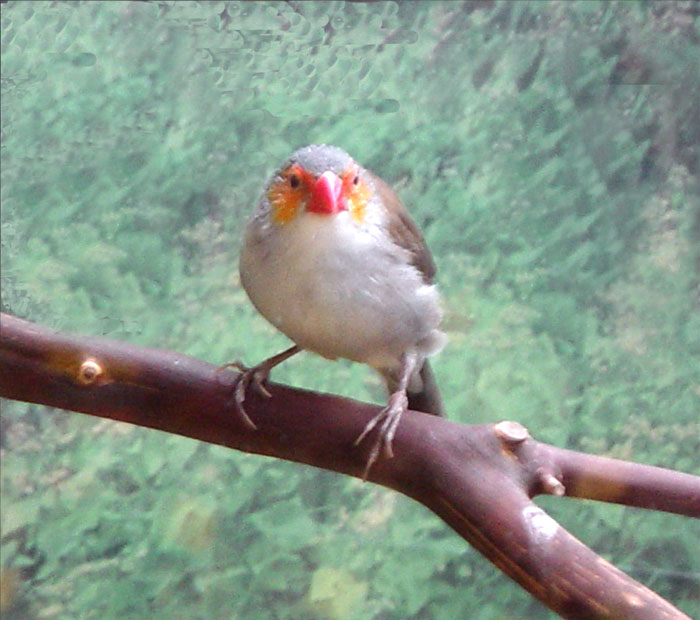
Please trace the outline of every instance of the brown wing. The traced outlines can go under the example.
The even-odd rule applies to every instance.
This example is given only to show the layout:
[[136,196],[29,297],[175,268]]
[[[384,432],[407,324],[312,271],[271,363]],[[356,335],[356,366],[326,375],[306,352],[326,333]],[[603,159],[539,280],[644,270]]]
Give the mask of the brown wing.
[[388,231],[395,243],[409,252],[411,256],[411,263],[421,272],[426,283],[432,283],[436,270],[432,256],[420,231],[394,191],[385,181],[365,170],[365,175],[369,177],[378,195],[388,212]]

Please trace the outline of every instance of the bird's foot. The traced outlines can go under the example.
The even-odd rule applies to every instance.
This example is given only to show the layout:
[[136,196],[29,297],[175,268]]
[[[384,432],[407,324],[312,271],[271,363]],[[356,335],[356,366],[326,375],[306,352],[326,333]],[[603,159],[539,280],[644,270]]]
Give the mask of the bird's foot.
[[217,374],[221,371],[227,368],[233,368],[239,372],[232,389],[232,393],[229,402],[234,404],[236,410],[244,423],[252,430],[256,430],[257,426],[248,415],[243,404],[245,400],[248,387],[252,383],[257,392],[267,397],[271,397],[271,394],[264,385],[268,378],[271,370],[268,360],[266,360],[255,366],[249,368],[239,361],[236,361],[223,365],[216,370]]
[[391,394],[388,405],[369,421],[360,435],[355,441],[354,445],[358,446],[374,428],[378,426],[378,435],[373,444],[368,456],[366,465],[363,474],[363,480],[366,480],[370,469],[377,460],[382,449],[386,458],[393,458],[392,442],[401,417],[408,407],[408,402],[405,390],[400,390]]
[[248,368],[238,360],[224,365],[217,369],[217,374],[224,369],[231,368],[238,370],[239,374],[233,386],[231,398],[239,415],[246,426],[253,430],[258,428],[248,415],[243,405],[248,387],[252,383],[256,391],[268,398],[272,396],[264,384],[268,380],[270,373],[273,368],[301,350],[298,346],[294,345],[284,351],[266,359],[258,365]]

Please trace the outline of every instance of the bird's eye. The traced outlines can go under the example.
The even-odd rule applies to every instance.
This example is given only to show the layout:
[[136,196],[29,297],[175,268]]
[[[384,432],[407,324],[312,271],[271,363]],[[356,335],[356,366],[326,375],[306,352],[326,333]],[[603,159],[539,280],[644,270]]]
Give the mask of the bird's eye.
[[353,179],[352,184],[353,182],[353,185],[357,186],[359,182],[359,174],[356,174]]
[[299,177],[295,174],[291,174],[289,178],[289,183],[291,188],[295,189],[299,187],[300,185],[300,181]]

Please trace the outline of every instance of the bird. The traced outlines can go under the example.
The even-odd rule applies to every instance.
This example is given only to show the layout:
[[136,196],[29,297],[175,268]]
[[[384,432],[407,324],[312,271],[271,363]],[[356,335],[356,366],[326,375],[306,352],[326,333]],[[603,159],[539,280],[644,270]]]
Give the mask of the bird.
[[427,358],[439,352],[446,343],[446,334],[439,329],[442,316],[440,297],[434,282],[436,267],[424,237],[389,184],[356,162],[346,151],[334,145],[312,144],[294,151],[269,179],[246,227],[239,257],[239,273],[242,286],[258,312],[295,344],[249,369],[240,362],[226,364],[241,370],[233,392],[236,406],[248,427],[256,428],[244,409],[245,393],[251,383],[263,394],[271,396],[264,385],[274,367],[302,350],[312,352],[331,360],[342,358],[369,365],[381,375],[389,392],[388,404],[369,421],[355,442],[357,446],[377,427],[377,435],[367,457],[364,479],[382,451],[387,458],[393,457],[392,441],[402,415],[408,409],[444,416],[443,400]]

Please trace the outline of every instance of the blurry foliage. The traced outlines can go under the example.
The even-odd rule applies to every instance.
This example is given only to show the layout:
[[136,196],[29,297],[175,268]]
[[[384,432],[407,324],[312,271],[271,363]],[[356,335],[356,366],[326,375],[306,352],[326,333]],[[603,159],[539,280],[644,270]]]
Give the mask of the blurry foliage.
[[[236,261],[241,229],[269,172],[293,149],[313,141],[338,144],[395,185],[424,231],[438,263],[451,344],[434,362],[452,416],[467,422],[519,419],[538,437],[565,446],[700,473],[699,153],[700,149],[700,37],[696,2],[537,2],[271,3],[163,2],[11,2],[2,5],[2,286],[4,311],[60,328],[184,351],[219,364],[240,357],[253,363],[287,345],[255,312],[238,284]],[[5,618],[292,618],[473,619],[549,617],[545,610],[474,553],[431,514],[396,495],[324,472],[228,451],[165,434],[23,404],[2,403],[2,613]],[[543,499],[543,504],[579,537],[692,615],[700,615],[700,531],[689,520],[608,506]],[[277,381],[382,401],[380,383],[362,367],[303,355],[275,371]]]

